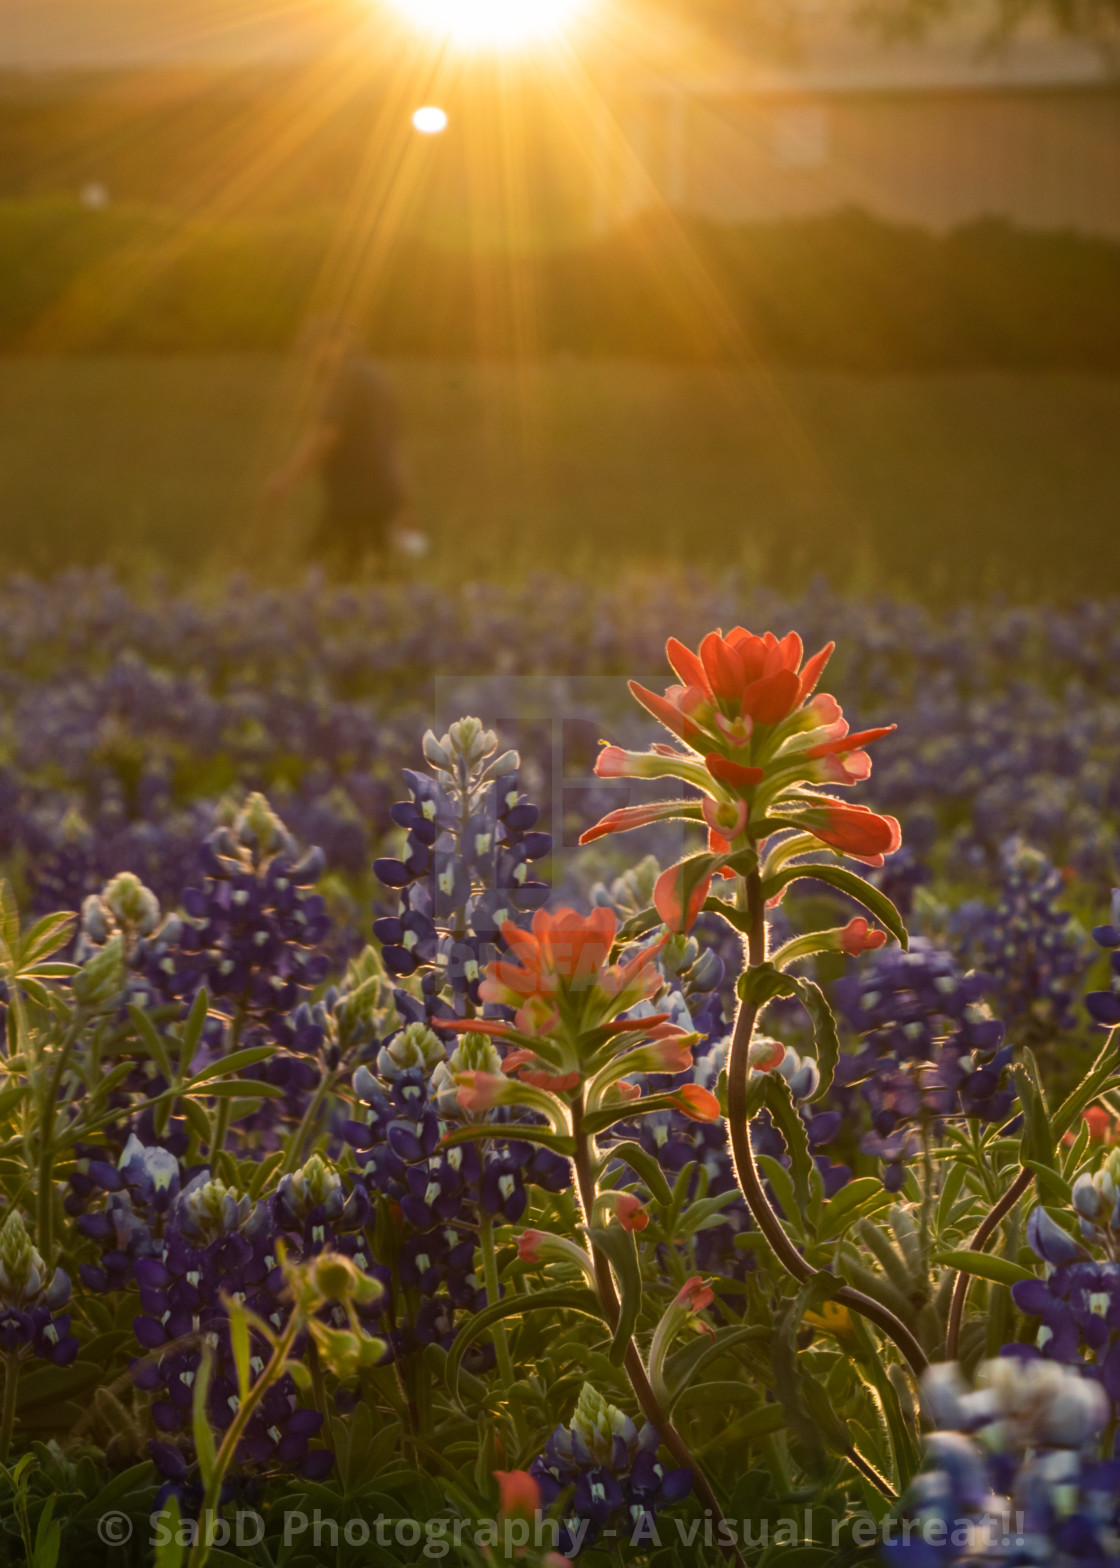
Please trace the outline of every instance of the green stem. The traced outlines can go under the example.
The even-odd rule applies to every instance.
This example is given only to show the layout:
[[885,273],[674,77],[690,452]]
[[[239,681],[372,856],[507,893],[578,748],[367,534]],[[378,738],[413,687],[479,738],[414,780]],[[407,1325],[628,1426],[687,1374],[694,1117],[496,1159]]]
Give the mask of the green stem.
[[[1000,1223],[1030,1187],[1034,1174],[1029,1168],[1023,1167],[1011,1185],[984,1219],[967,1245],[969,1251],[982,1251]],[[962,1270],[957,1277],[950,1307],[946,1343],[946,1359],[950,1361],[957,1359],[960,1330],[972,1276]]]
[[932,1217],[934,1193],[935,1171],[932,1152],[932,1135],[929,1117],[923,1114],[921,1127],[923,1166],[922,1199],[919,1226],[919,1244],[922,1267],[922,1288],[928,1288],[930,1272],[930,1262],[932,1243]]
[[321,1077],[319,1084],[305,1111],[298,1128],[290,1141],[285,1159],[278,1174],[282,1176],[293,1173],[302,1163],[302,1155],[309,1131],[313,1127],[325,1098],[335,1082],[336,1072],[324,1072]]
[[[626,1345],[623,1364],[638,1403],[647,1420],[656,1428],[662,1441],[680,1465],[691,1472],[696,1495],[704,1507],[710,1509],[716,1525],[723,1523],[724,1515],[706,1474],[657,1398],[637,1346],[631,1338]],[[620,1305],[609,1260],[590,1240],[597,1193],[595,1177],[596,1154],[592,1140],[583,1130],[584,1105],[581,1097],[572,1105],[572,1120],[575,1149],[573,1160],[576,1195],[582,1212],[586,1236],[591,1249],[599,1297],[613,1333],[618,1324]],[[742,1568],[746,1567],[736,1546],[720,1548]]]
[[206,1486],[199,1521],[200,1528],[188,1561],[188,1568],[204,1568],[212,1548],[210,1521],[217,1517],[225,1477],[235,1457],[237,1448],[253,1415],[271,1386],[282,1376],[289,1355],[302,1324],[298,1313],[293,1311],[284,1334],[276,1343],[270,1360],[242,1403],[224,1437],[217,1454],[212,1472]]
[[324,1434],[329,1437],[330,1425],[330,1414],[321,1360],[317,1344],[310,1338],[307,1347],[307,1357],[311,1380],[315,1408],[323,1418]]
[[[777,1259],[799,1283],[806,1283],[817,1272],[799,1252],[769,1203],[751,1148],[747,1093],[750,1065],[749,1052],[760,1007],[741,1001],[736,1018],[728,1064],[728,1127],[737,1179],[752,1217]],[[844,1285],[830,1298],[869,1319],[891,1338],[915,1372],[920,1374],[929,1363],[916,1338],[897,1316],[870,1296]],[[755,871],[746,878],[746,907],[749,914],[748,963],[753,969],[767,962],[767,928],[759,874]]]
[[54,1137],[55,1115],[66,1068],[81,1026],[81,1014],[76,1014],[62,1041],[52,1070],[45,1101],[39,1112],[40,1139],[36,1197],[36,1234],[39,1252],[50,1272],[54,1262],[53,1218],[54,1210],[53,1166],[55,1154]]
[[[495,1303],[501,1298],[496,1255],[493,1237],[493,1218],[486,1210],[479,1207],[479,1246],[482,1257],[484,1283],[488,1303]],[[490,1330],[495,1345],[498,1367],[503,1383],[507,1391],[516,1378],[504,1325],[498,1322]]]
[[0,1463],[7,1463],[15,1423],[20,1371],[20,1362],[16,1356],[10,1354],[4,1357],[4,1383],[2,1413],[0,1413]]
[[[212,1174],[217,1175],[216,1162],[224,1150],[232,1111],[232,1098],[223,1095],[218,1101],[211,1125],[209,1160]],[[244,1026],[244,1014],[240,1006],[231,1021],[226,1047],[227,1056],[237,1050]]]

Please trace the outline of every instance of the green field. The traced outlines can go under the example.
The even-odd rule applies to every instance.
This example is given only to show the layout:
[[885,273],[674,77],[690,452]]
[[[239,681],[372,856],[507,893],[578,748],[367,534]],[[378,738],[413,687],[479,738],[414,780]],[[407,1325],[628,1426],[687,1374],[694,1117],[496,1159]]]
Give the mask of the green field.
[[[738,564],[788,583],[824,570],[840,585],[896,587],[958,596],[1003,582],[1013,592],[1108,590],[1120,580],[1120,379],[1073,375],[983,373],[861,377],[825,372],[755,372],[616,362],[555,361],[521,365],[391,361],[402,404],[420,518],[435,540],[437,562],[455,574],[539,565],[591,568],[604,559],[680,560],[717,569]],[[265,357],[112,358],[0,360],[0,525],[5,566],[47,570],[68,560],[213,571],[235,562],[283,574],[298,566],[316,500],[312,485],[275,514],[262,512],[255,497],[296,420],[298,389],[292,367]]]

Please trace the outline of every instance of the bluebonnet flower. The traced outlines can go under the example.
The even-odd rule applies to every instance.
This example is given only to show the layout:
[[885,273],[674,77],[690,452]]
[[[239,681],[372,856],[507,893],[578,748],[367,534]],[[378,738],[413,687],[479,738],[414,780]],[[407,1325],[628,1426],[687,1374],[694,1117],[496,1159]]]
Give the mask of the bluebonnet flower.
[[1023,1315],[1041,1320],[1032,1345],[1006,1347],[1021,1354],[1085,1368],[1097,1379],[1114,1405],[1120,1402],[1120,1264],[1116,1263],[1118,1232],[1114,1227],[1117,1157],[1112,1156],[1111,1169],[1080,1177],[1075,1187],[1075,1204],[1086,1241],[1107,1246],[1109,1261],[1099,1262],[1040,1206],[1031,1211],[1027,1229],[1028,1244],[1045,1266],[1045,1278],[1017,1282],[1012,1288],[1012,1298]]
[[[208,1341],[214,1357],[207,1409],[213,1425],[221,1432],[230,1425],[238,1402],[238,1386],[223,1296],[236,1297],[276,1330],[284,1326],[288,1311],[283,1275],[276,1262],[276,1225],[268,1206],[252,1201],[203,1170],[184,1185],[167,1218],[159,1255],[137,1259],[133,1264],[141,1309],[133,1324],[143,1355],[132,1363],[136,1386],[153,1394],[152,1419],[161,1434],[178,1437],[181,1448],[189,1443],[194,1382],[201,1362],[201,1341]],[[268,1389],[239,1446],[239,1462],[295,1468],[309,1477],[325,1475],[334,1461],[331,1451],[308,1446],[323,1422],[319,1412],[299,1408],[294,1380],[286,1373]]]
[[1010,1356],[980,1366],[975,1392],[968,1389],[954,1363],[932,1367],[923,1379],[923,1398],[937,1428],[925,1441],[925,1463],[900,1503],[899,1512],[910,1529],[891,1529],[881,1556],[893,1568],[980,1568],[981,1564],[1028,1565],[1065,1568],[1116,1563],[1116,1527],[1120,1517],[1120,1462],[1099,1459],[1098,1445],[1108,1419],[1108,1402],[1098,1384],[1076,1370]]
[[890,1190],[900,1190],[906,1161],[921,1144],[911,1129],[924,1118],[936,1121],[959,1115],[997,1122],[1009,1117],[1015,1101],[1005,1073],[1013,1048],[1004,1044],[1004,1025],[992,1016],[982,999],[991,986],[985,975],[962,973],[951,955],[920,936],[912,940],[909,952],[885,947],[833,985],[833,996],[841,1013],[862,1042],[858,1051],[841,1053],[828,1103],[851,1114],[862,1098],[872,1121],[860,1147],[885,1163],[884,1181]]
[[1074,1005],[1078,982],[1087,962],[1083,932],[1060,902],[1067,889],[1061,874],[1042,853],[1016,838],[1004,844],[1001,854],[1002,881],[994,908],[975,900],[964,905],[951,920],[951,934],[959,952],[989,975],[1003,1017],[1008,1023],[1044,1036],[1056,1028],[1069,1029],[1075,1026]]
[[70,1316],[58,1311],[67,1305],[71,1294],[71,1280],[60,1267],[49,1274],[43,1259],[31,1242],[19,1210],[11,1208],[0,1228],[0,1349],[7,1358],[26,1352],[64,1367],[72,1362],[78,1353],[79,1341],[70,1332]]
[[[564,1527],[560,1539],[561,1550],[571,1554],[577,1541],[591,1545],[613,1519],[621,1519],[628,1537],[644,1515],[655,1516],[660,1509],[682,1500],[691,1492],[692,1478],[688,1469],[666,1470],[657,1459],[660,1435],[647,1421],[640,1430],[631,1418],[607,1402],[590,1383],[583,1384],[570,1425],[555,1427],[542,1454],[533,1461],[528,1472],[540,1486],[542,1506],[547,1510],[562,1499]],[[577,1520],[585,1528],[572,1536]]]
[[[389,973],[405,976],[426,969],[424,992],[429,1017],[460,1015],[479,1005],[479,986],[484,968],[502,946],[501,929],[506,920],[521,921],[548,900],[549,886],[531,876],[531,863],[549,855],[552,837],[535,829],[540,811],[518,790],[516,752],[497,755],[497,737],[473,719],[461,719],[439,740],[429,731],[423,744],[435,778],[405,769],[412,799],[392,807],[393,820],[407,831],[404,858],[376,860],[374,870],[385,886],[400,890],[400,911],[380,917],[374,926]],[[437,998],[446,985],[451,991],[450,1004]]]
[[251,795],[229,828],[221,828],[206,842],[202,858],[207,874],[201,887],[187,888],[183,895],[184,919],[178,947],[150,960],[148,977],[165,995],[191,997],[200,986],[250,1017],[269,1023],[294,1009],[305,991],[324,980],[328,961],[316,950],[329,926],[322,897],[311,891],[323,871],[323,857],[316,849],[301,857],[292,838],[262,795]]

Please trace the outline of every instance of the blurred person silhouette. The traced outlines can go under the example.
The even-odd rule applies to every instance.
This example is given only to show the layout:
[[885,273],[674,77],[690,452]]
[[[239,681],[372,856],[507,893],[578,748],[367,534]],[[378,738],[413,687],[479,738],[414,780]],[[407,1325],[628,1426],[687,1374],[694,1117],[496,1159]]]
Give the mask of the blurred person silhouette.
[[399,434],[400,420],[395,394],[383,370],[362,351],[354,329],[339,321],[317,317],[304,326],[297,347],[309,364],[320,411],[285,463],[265,482],[265,500],[276,503],[308,473],[317,469],[324,492],[320,520],[308,546],[308,555],[334,575],[354,576],[370,558],[381,571],[388,566],[391,549],[403,555],[421,555],[426,547],[426,537],[408,524],[409,498]]

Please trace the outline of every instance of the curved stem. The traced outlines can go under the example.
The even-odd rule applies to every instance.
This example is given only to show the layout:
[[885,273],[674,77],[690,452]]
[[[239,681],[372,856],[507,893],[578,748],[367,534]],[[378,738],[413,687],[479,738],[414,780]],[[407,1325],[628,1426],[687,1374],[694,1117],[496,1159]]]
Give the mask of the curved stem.
[[[482,1258],[484,1280],[487,1302],[497,1302],[501,1296],[493,1234],[493,1219],[489,1212],[479,1206],[479,1248]],[[515,1375],[504,1324],[500,1322],[492,1326],[490,1333],[494,1343],[499,1373],[507,1392],[515,1379]]]
[[15,1422],[20,1370],[20,1363],[15,1355],[7,1355],[4,1359],[4,1382],[2,1412],[0,1416],[0,1463],[7,1462]]
[[271,1387],[283,1374],[288,1357],[302,1325],[298,1313],[293,1310],[289,1323],[282,1337],[276,1341],[271,1359],[239,1407],[218,1451],[211,1474],[206,1485],[199,1521],[199,1530],[188,1561],[188,1568],[204,1568],[214,1546],[212,1522],[218,1516],[224,1479],[235,1457],[237,1449],[252,1416]]
[[[644,1416],[657,1430],[662,1440],[680,1466],[691,1471],[696,1495],[706,1509],[710,1510],[717,1525],[723,1523],[723,1512],[704,1471],[658,1400],[637,1346],[631,1338],[627,1344],[624,1357],[624,1368]],[[573,1129],[576,1147],[573,1158],[576,1192],[586,1227],[594,1265],[598,1292],[612,1330],[617,1326],[620,1306],[609,1260],[591,1241],[590,1234],[595,1206],[596,1186],[590,1140],[582,1129],[583,1106],[580,1100],[572,1108]],[[744,1568],[743,1558],[734,1545],[724,1548],[725,1554]]]
[[[778,1260],[799,1283],[805,1283],[817,1272],[799,1252],[769,1202],[752,1153],[747,1098],[750,1048],[759,1008],[741,1001],[736,1019],[728,1063],[728,1125],[737,1179],[753,1219]],[[894,1313],[870,1296],[844,1285],[830,1298],[873,1322],[893,1341],[917,1375],[923,1372],[929,1361],[914,1335]],[[766,961],[766,924],[760,877],[756,871],[746,878],[747,905],[750,916],[748,939],[748,963],[754,968]]]
[[[1024,1167],[1011,1185],[981,1223],[968,1245],[969,1251],[981,1251],[1003,1219],[1026,1192],[1033,1179],[1033,1172]],[[960,1330],[972,1276],[961,1270],[955,1283],[949,1314],[946,1341],[946,1360],[957,1359]]]

